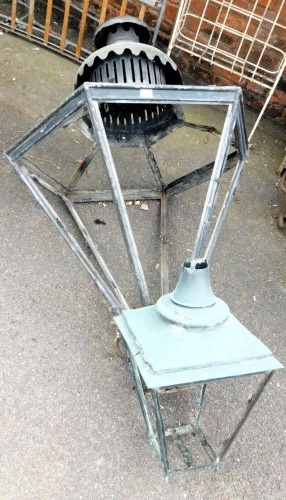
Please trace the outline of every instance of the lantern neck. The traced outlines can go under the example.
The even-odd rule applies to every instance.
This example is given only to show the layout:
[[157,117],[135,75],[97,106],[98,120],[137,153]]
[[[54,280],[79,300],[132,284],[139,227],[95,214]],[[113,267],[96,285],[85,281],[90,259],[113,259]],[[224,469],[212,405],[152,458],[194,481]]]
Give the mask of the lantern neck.
[[183,326],[187,328],[211,328],[223,323],[229,317],[229,309],[226,303],[214,295],[210,283],[208,263],[204,260],[198,260],[190,261],[186,260],[183,264],[177,286],[172,293],[163,296],[156,302],[156,308],[161,317],[166,321]]
[[210,282],[209,269],[207,262],[201,259],[199,260],[189,261],[187,260],[183,263],[179,279],[175,289],[170,296],[171,301],[182,306],[195,308],[198,307],[205,307],[213,305],[216,301],[216,298],[212,290]]

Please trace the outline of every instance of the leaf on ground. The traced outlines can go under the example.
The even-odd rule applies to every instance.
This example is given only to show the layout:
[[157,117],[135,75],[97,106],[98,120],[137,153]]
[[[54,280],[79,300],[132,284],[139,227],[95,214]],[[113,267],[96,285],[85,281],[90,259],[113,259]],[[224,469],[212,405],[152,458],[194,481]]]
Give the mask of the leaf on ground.
[[141,210],[148,211],[149,209],[149,207],[147,203],[143,202],[142,204],[141,202],[140,208]]

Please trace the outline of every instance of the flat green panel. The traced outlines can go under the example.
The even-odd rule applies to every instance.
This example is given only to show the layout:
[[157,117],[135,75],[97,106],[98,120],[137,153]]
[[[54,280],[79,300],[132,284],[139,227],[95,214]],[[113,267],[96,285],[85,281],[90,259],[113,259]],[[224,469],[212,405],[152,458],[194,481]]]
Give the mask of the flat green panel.
[[115,319],[121,333],[134,357],[141,374],[148,388],[165,387],[211,381],[226,378],[238,377],[250,374],[275,370],[283,367],[266,346],[249,332],[232,314],[223,325],[209,329],[189,329],[166,322],[160,318],[155,306],[126,311],[120,316]]

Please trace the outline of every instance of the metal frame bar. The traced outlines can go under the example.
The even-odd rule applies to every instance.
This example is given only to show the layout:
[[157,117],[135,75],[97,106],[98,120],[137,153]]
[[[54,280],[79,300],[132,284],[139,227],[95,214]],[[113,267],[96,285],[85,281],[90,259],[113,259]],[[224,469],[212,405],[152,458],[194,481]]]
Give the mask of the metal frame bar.
[[118,217],[121,227],[122,232],[126,245],[127,250],[139,291],[144,305],[150,305],[150,300],[147,285],[132,230],[124,201],[115,166],[102,120],[98,103],[93,101],[88,95],[87,99],[88,107],[94,133],[99,144],[109,179],[114,203],[116,207]]
[[255,405],[261,396],[266,386],[269,382],[274,374],[274,370],[270,372],[268,372],[258,386],[256,392],[249,399],[247,407],[240,419],[232,434],[224,445],[221,451],[218,456],[218,462],[221,461],[238,434],[246,420],[250,414]]
[[[143,305],[150,304],[147,284],[125,205],[124,200],[148,199],[159,200],[161,204],[161,285],[162,294],[168,293],[168,201],[170,197],[210,178],[210,182],[206,201],[198,231],[194,249],[194,257],[202,256],[207,238],[221,175],[230,168],[230,162],[238,156],[237,164],[223,205],[205,253],[209,261],[214,248],[247,155],[247,142],[240,89],[232,87],[214,87],[160,86],[148,87],[120,85],[85,83],[29,132],[14,146],[7,151],[6,155],[19,175],[29,188],[81,261],[114,311],[118,313],[129,306],[90,234],[80,217],[75,207],[75,203],[99,201],[113,201],[115,206],[130,263]],[[132,146],[136,145],[144,149],[151,170],[158,185],[158,189],[136,189],[122,190],[98,105],[105,102],[146,103],[171,104],[176,107],[182,104],[201,105],[226,105],[228,109],[225,124],[221,137],[215,162],[200,168],[166,185],[163,179],[151,146],[179,127],[186,126],[220,135],[218,131],[210,127],[198,125],[185,121],[181,112],[177,113],[178,119],[173,121],[167,129],[144,137],[138,137]],[[27,158],[31,149],[57,130],[70,124],[86,107],[92,124],[95,145],[66,186],[59,183]],[[62,199],[95,258],[104,277],[95,269],[94,265],[71,236],[37,185],[42,186]],[[76,190],[80,178],[92,160],[96,153],[100,153],[109,179],[110,190]],[[234,132],[238,151],[228,154],[229,149],[233,141]],[[18,162],[23,162],[23,168]]]
[[[87,157],[79,168],[72,180],[67,189],[42,171],[30,161],[25,158],[24,157],[23,162],[30,170],[27,174],[31,178],[36,180],[40,185],[52,193],[60,197],[65,204],[74,221],[98,263],[106,279],[107,279],[113,293],[117,299],[120,305],[120,310],[126,309],[130,308],[115,280],[106,263],[89,233],[82,221],[72,202],[68,197],[68,195],[71,189],[71,185],[74,187],[78,181],[84,170],[89,164],[91,159],[94,155],[97,148],[94,148],[93,152],[89,155]],[[79,173],[79,171],[83,165],[85,166]]]
[[235,104],[228,106],[227,114],[222,133],[222,135],[213,169],[208,191],[207,194],[201,219],[197,236],[192,254],[192,260],[202,257],[201,256],[208,232],[208,228],[211,222],[215,201],[218,191],[221,176],[225,168],[225,162],[226,164],[228,150],[230,146],[232,135],[235,125],[237,110]]
[[22,180],[30,190],[37,201],[49,217],[54,225],[62,235],[69,246],[78,258],[99,289],[101,293],[110,305],[115,314],[120,314],[122,309],[118,301],[111,290],[106,284],[83,250],[73,236],[68,230],[56,212],[42,193],[37,185],[29,175],[26,169],[21,167],[16,161],[10,160],[12,165]]
[[124,339],[122,339],[123,343],[123,347],[133,380],[134,382],[137,395],[140,405],[146,428],[149,442],[155,449],[160,457],[160,449],[155,435],[153,429],[150,416],[149,415],[147,407],[146,400],[139,371],[135,361]]
[[71,122],[71,117],[85,106],[88,98],[99,103],[109,102],[137,104],[144,103],[154,103],[178,105],[190,104],[193,105],[212,105],[216,106],[229,105],[236,103],[237,111],[237,128],[240,134],[241,140],[240,147],[243,146],[241,153],[244,157],[248,147],[245,128],[242,124],[241,118],[244,118],[244,114],[241,97],[241,89],[237,87],[187,86],[153,86],[143,87],[137,84],[131,86],[127,84],[122,85],[90,83],[86,82],[81,87],[76,90],[54,110],[50,113],[37,124],[12,147],[7,150],[6,155],[15,160],[22,156],[33,147],[60,126],[63,127]]

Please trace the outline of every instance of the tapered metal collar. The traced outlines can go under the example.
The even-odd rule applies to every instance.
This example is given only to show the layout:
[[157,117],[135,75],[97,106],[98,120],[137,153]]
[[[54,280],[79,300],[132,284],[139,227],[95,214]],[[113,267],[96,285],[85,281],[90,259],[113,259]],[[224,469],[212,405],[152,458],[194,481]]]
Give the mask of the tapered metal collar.
[[188,328],[197,327],[212,327],[222,323],[229,317],[229,308],[225,302],[215,296],[211,288],[208,265],[205,260],[196,260],[191,262],[187,260],[183,264],[178,284],[173,292],[162,297],[158,301],[156,305],[159,314],[165,319],[173,323],[182,325]]

